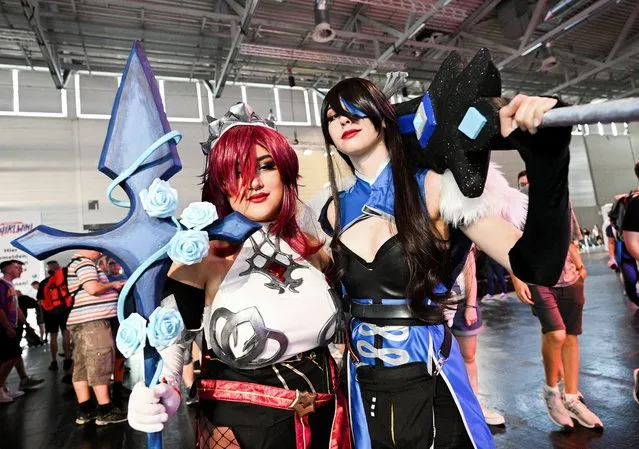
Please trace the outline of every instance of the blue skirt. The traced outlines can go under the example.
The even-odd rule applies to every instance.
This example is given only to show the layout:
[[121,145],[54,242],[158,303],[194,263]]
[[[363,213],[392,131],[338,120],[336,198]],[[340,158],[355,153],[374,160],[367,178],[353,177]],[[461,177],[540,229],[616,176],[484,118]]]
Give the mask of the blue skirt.
[[[371,449],[371,444],[366,417],[356,370],[357,366],[362,364],[375,365],[375,359],[381,360],[385,366],[391,367],[413,362],[424,362],[430,372],[437,363],[437,351],[441,346],[444,335],[444,325],[404,326],[379,326],[355,319],[351,321],[351,341],[352,349],[359,358],[358,365],[349,353],[347,360],[348,368],[349,407],[352,431],[356,449]],[[494,449],[494,441],[485,420],[478,401],[471,387],[463,359],[455,339],[453,338],[451,352],[440,373],[456,404],[471,442],[476,449]],[[375,347],[374,340],[381,337],[383,343],[381,349]],[[434,422],[435,430],[438,424]]]

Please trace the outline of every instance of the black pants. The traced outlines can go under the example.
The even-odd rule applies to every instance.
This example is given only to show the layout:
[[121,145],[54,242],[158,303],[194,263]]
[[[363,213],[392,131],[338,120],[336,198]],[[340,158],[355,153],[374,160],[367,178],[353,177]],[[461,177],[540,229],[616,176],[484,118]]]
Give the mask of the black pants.
[[357,373],[373,449],[429,449],[435,438],[435,449],[461,449],[472,448],[472,444],[468,436],[461,416],[444,380],[439,376],[434,378],[429,375],[425,363],[411,363],[397,367],[367,366],[358,368]]
[[453,397],[442,377],[438,375],[436,382],[434,405],[435,415],[435,427],[436,431],[435,442],[435,449],[446,449],[453,448],[460,449],[473,448],[472,443],[466,431],[463,421]]

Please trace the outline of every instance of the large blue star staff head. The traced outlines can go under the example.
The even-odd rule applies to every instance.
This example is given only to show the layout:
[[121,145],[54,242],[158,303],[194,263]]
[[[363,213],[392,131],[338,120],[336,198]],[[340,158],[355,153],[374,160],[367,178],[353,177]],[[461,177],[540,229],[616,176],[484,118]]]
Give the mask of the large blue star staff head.
[[[98,166],[99,170],[113,180],[108,190],[109,198],[115,186],[120,185],[126,193],[128,201],[111,200],[117,205],[130,208],[122,221],[101,231],[88,233],[70,233],[42,225],[12,242],[14,246],[41,260],[61,251],[76,249],[98,250],[118,260],[130,278],[121,294],[118,316],[123,319],[123,301],[130,291],[135,301],[136,311],[146,319],[160,304],[164,282],[172,261],[166,257],[166,249],[171,239],[181,227],[175,219],[150,217],[142,206],[139,193],[150,186],[155,179],[167,180],[182,168],[176,146],[181,136],[177,131],[171,131],[163,106],[157,83],[140,43],[136,41],[129,56],[115,99],[104,146]],[[237,243],[243,240],[260,226],[235,213],[204,228],[210,237]],[[155,376],[159,355],[153,346],[145,345],[144,350],[145,383],[150,385]],[[149,434],[148,448],[160,449],[162,445],[161,434]]]

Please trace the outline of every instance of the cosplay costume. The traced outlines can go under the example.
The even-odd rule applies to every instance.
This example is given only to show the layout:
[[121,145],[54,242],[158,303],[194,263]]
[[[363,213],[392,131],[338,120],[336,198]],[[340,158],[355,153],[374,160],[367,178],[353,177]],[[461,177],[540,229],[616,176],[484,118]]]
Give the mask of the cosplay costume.
[[[444,416],[437,420],[437,399],[433,397],[436,388],[439,397],[450,393],[462,419],[464,428],[454,430],[466,432],[475,448],[493,448],[494,444],[478,402],[468,380],[463,358],[442,317],[440,324],[424,325],[408,306],[405,291],[408,280],[408,270],[399,240],[394,235],[380,247],[373,261],[369,263],[347,249],[346,271],[342,278],[343,290],[349,302],[347,306],[352,316],[349,327],[348,380],[351,425],[356,449],[372,449],[371,436],[377,441],[392,441],[396,447],[430,448],[435,435],[424,435],[418,431],[423,427],[432,429],[433,421],[437,433],[447,431]],[[341,220],[344,225],[341,232],[370,217],[381,217],[393,221],[394,191],[391,167],[387,164],[376,179],[370,183],[358,176],[354,185],[350,190],[340,193]],[[471,242],[455,231],[455,252],[466,253]],[[326,217],[327,203],[321,216],[321,224],[326,233],[334,234]],[[419,170],[415,176],[422,192],[427,170]],[[394,421],[392,432],[387,432],[386,424]],[[446,294],[447,288],[440,283],[439,293]],[[424,407],[422,398],[429,397],[431,402]],[[429,385],[423,379],[438,378]],[[425,304],[436,306],[435,302],[426,299]],[[435,414],[431,411],[435,401]]]
[[[537,258],[567,248],[567,239],[557,229],[567,227],[567,171],[570,128],[546,128],[532,136],[516,131],[505,140],[498,136],[499,118],[488,97],[498,97],[501,91],[499,73],[492,63],[487,51],[481,51],[463,71],[460,65],[460,57],[453,53],[444,63],[425,96],[395,106],[406,150],[411,157],[419,192],[424,192],[425,177],[430,168],[443,175],[439,205],[441,217],[450,227],[450,275],[438,285],[434,294],[446,294],[463,266],[472,242],[458,229],[488,215],[502,216],[520,229],[526,220],[523,235],[510,252],[511,266],[518,277],[542,284],[555,281],[562,269],[554,262],[558,257]],[[460,447],[493,448],[494,443],[475,395],[470,385],[463,360],[456,342],[452,340],[437,302],[425,297],[424,304],[433,308],[427,323],[412,312],[405,294],[410,274],[398,236],[393,236],[380,247],[372,262],[367,262],[343,245],[346,259],[342,283],[345,306],[352,316],[349,327],[348,380],[351,427],[356,449],[400,448]],[[320,222],[325,232],[337,237],[360,221],[373,217],[393,221],[395,197],[392,166],[388,163],[372,181],[356,173],[355,186],[339,194],[340,225],[337,235],[326,217],[330,199],[321,211]],[[527,216],[525,195],[509,187],[503,176],[490,162],[490,148],[518,148],[527,164],[528,173],[536,178],[530,185],[538,191],[530,199]],[[484,120],[477,128],[459,126],[471,108]],[[551,242],[540,241],[548,226],[552,226],[555,237]],[[565,250],[558,259],[565,259]],[[555,166],[548,168],[549,159]]]
[[[202,378],[198,383],[199,407],[196,435],[196,447],[203,449],[237,442],[241,448],[282,448],[301,449],[310,447],[332,449],[350,447],[346,415],[346,402],[340,391],[337,370],[327,348],[336,331],[339,310],[338,303],[323,274],[297,253],[281,237],[268,233],[268,225],[264,225],[244,241],[210,305],[204,305],[204,293],[173,280],[170,281],[178,308],[192,334],[203,328],[204,341],[203,346]],[[232,107],[224,118],[210,123],[212,140],[202,145],[208,146],[228,129],[237,125],[270,126],[257,117],[250,106],[241,103]],[[165,363],[164,376],[178,380],[182,352],[191,346],[186,338],[182,343],[161,353]]]

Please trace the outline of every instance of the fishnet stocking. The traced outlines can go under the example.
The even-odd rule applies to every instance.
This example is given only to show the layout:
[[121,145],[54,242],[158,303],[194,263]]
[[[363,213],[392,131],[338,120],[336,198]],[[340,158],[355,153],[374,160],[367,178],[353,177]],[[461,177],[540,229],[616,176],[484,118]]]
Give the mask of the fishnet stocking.
[[201,416],[196,419],[196,449],[241,449],[231,428],[227,427],[215,427],[205,416]]

